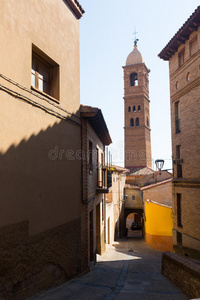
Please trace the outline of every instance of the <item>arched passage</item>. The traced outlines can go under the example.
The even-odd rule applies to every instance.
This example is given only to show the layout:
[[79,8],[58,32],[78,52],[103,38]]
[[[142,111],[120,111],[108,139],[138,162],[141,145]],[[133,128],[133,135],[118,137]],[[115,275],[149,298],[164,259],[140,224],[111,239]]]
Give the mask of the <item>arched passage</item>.
[[[126,230],[128,238],[129,237],[134,236],[134,232],[138,231],[137,232],[136,236],[141,238],[143,235],[143,223],[144,225],[143,216],[143,209],[125,209],[125,218],[126,222],[124,222],[126,226]],[[133,227],[132,225],[133,223]]]

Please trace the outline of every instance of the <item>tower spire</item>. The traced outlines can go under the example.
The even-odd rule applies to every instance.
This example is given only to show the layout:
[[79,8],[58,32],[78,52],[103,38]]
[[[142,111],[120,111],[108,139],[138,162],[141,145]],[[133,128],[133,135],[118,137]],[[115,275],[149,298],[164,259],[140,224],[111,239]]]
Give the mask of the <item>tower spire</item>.
[[134,46],[137,46],[137,41],[138,43],[139,39],[137,39],[136,34],[139,32],[136,32],[136,28],[135,27],[135,32],[133,34],[135,35]]

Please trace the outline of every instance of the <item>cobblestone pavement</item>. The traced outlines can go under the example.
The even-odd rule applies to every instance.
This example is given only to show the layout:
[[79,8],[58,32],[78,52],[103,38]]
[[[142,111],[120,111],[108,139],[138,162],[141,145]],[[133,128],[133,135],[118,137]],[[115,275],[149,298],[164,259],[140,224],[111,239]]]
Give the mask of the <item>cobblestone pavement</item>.
[[190,299],[177,287],[161,274],[161,262],[162,252],[150,249],[140,237],[141,232],[135,232],[133,236],[115,243],[112,246],[108,246],[107,250],[102,256],[98,256],[98,262],[92,271],[81,277],[71,280],[71,281],[40,295],[40,296],[28,299],[37,300],[95,300],[99,299],[104,300],[148,300],[150,299],[155,300],[160,299],[164,300],[168,299],[173,300],[185,300]]

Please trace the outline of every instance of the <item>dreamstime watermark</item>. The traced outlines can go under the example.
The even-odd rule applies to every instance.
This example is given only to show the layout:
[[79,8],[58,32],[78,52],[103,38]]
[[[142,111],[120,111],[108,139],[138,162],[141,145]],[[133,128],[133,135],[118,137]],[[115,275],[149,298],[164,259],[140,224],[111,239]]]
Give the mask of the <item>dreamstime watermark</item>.
[[80,149],[76,151],[71,149],[66,150],[62,149],[59,150],[58,146],[55,146],[55,148],[50,150],[48,153],[48,157],[52,160],[61,160],[66,159],[72,161],[77,159],[78,160],[86,159],[86,153],[82,150],[80,150]]
[[[58,146],[55,146],[53,150],[52,148],[48,153],[48,155],[49,159],[54,160],[61,160],[66,159],[71,161],[78,160],[92,160],[93,165],[94,165],[94,161],[98,161],[97,156],[98,151],[97,150],[93,150],[86,152],[80,149],[76,150],[76,151],[72,149],[61,149],[60,150]],[[112,157],[114,158],[112,162],[117,162],[118,160],[122,161],[124,157],[126,161],[138,160],[144,160],[148,159],[146,156],[146,151],[144,150],[138,152],[134,150],[128,150],[124,152],[121,143],[120,146],[114,149],[111,149]],[[104,158],[106,163],[109,163],[109,157],[108,159],[107,154],[105,151],[105,158]],[[98,166],[101,164],[97,162]],[[103,162],[100,163],[103,164]]]

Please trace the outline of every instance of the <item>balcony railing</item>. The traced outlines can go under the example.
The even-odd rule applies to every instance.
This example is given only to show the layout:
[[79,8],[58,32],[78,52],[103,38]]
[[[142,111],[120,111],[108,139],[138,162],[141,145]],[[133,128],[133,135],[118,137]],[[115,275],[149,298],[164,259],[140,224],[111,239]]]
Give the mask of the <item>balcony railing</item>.
[[112,185],[112,175],[109,169],[106,168],[108,167],[99,167],[97,170],[97,192],[102,193],[108,193],[109,191],[109,189]]
[[175,124],[176,132],[177,133],[181,132],[180,125],[180,119],[176,119],[178,120],[175,120]]

